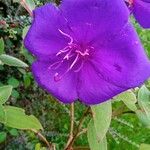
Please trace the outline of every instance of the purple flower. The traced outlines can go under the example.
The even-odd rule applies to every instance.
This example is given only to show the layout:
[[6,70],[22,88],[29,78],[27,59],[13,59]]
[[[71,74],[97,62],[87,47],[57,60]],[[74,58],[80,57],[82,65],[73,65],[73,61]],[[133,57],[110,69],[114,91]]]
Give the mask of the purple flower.
[[117,0],[64,0],[60,6],[58,7],[53,4],[47,4],[34,10],[34,19],[31,27],[25,39],[25,46],[30,52],[36,56],[37,60],[33,63],[32,68],[33,74],[39,85],[64,103],[70,103],[78,99],[86,104],[97,104],[107,100],[120,93],[126,90],[141,85],[150,75],[150,63],[144,52],[139,39],[134,29],[130,23],[128,23],[129,13],[128,9],[123,1]]
[[143,28],[150,28],[150,0],[125,0],[125,1],[127,4],[129,8],[133,14],[135,18],[138,22]]

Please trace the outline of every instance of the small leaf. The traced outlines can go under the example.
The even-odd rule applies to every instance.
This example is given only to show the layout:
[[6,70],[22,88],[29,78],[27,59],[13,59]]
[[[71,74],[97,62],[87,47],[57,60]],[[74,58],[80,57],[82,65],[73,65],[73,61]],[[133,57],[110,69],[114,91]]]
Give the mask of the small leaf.
[[4,42],[2,37],[0,40],[0,55],[4,53]]
[[42,127],[40,123],[37,118],[32,115],[29,116],[25,114],[24,110],[20,108],[9,106],[5,106],[4,109],[5,109],[6,117],[6,121],[5,125],[13,128],[22,129],[34,129],[38,130],[43,128]]
[[113,98],[116,100],[122,100],[125,104],[130,110],[135,111],[137,110],[137,108],[135,104],[137,101],[135,94],[130,90],[127,91],[120,94]]
[[150,150],[150,145],[148,144],[141,144],[139,150]]
[[11,94],[12,90],[12,86],[10,85],[6,86],[4,86],[0,87],[0,105],[4,104],[9,98]]
[[108,101],[99,105],[91,106],[91,107],[93,114],[93,118],[95,127],[99,142],[102,141],[102,140],[105,136],[107,132],[111,122],[112,110],[112,108],[111,101]]
[[8,79],[7,83],[12,86],[14,87],[12,88],[17,88],[19,86],[19,82],[16,78],[12,77]]
[[93,120],[91,120],[88,126],[88,128],[87,135],[90,148],[90,150],[107,150],[107,142],[106,137],[105,135],[101,142],[100,143],[97,137],[97,133],[96,135],[97,132],[96,132]]
[[10,66],[23,67],[23,68],[28,67],[28,65],[20,60],[14,57],[4,54],[0,55],[0,60],[5,64]]
[[141,109],[145,111],[145,112],[150,118],[150,92],[146,87],[144,84],[139,90],[138,95],[138,103]]
[[35,146],[35,150],[41,150],[41,144],[39,143],[38,142]]
[[26,74],[23,76],[24,80],[24,84],[25,88],[28,88],[31,84],[31,76],[28,74]]
[[19,134],[17,129],[11,129],[10,131],[9,129],[9,133],[13,136],[18,136]]
[[6,132],[0,132],[0,143],[4,142],[5,141],[7,136]]

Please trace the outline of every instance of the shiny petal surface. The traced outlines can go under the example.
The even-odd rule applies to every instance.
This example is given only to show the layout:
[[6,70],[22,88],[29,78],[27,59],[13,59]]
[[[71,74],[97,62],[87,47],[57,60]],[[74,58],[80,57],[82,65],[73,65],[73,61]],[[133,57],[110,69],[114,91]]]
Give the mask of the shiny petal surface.
[[67,44],[68,40],[69,39],[64,39],[64,38],[60,32],[58,30],[59,28],[63,28],[65,23],[65,21],[61,15],[61,14],[58,8],[53,4],[49,3],[34,10],[34,18],[32,24],[26,37],[25,38],[24,42],[25,46],[29,51],[40,59],[49,59],[51,55],[52,55],[57,52],[61,49]]
[[141,85],[149,76],[150,78],[150,62],[147,57],[140,41],[137,34],[134,29],[129,23],[127,26],[123,28],[121,32],[114,35],[114,37],[109,38],[109,37],[105,39],[112,39],[103,43],[106,43],[97,49],[100,51],[96,51],[94,55],[93,56],[92,63],[97,69],[101,76],[104,80],[112,83],[118,86],[126,88],[132,88]]
[[136,19],[143,28],[150,28],[150,1],[148,0],[135,0],[134,3],[133,9],[133,13]]
[[85,41],[85,38],[90,38],[89,40],[98,32],[99,34],[103,33],[116,32],[122,28],[127,22],[129,17],[129,12],[124,2],[119,0],[113,0],[115,1],[109,0],[63,0],[61,5],[60,8],[61,9],[71,28],[73,32],[75,37],[80,40]]
[[32,66],[32,71],[35,79],[39,85],[41,87],[46,90],[46,91],[50,93],[61,101],[65,103],[70,103],[74,101],[79,97],[77,97],[76,88],[77,82],[77,78],[76,74],[72,74],[70,71],[66,76],[64,76],[62,80],[58,81],[59,82],[54,81],[54,76],[56,72],[49,69],[49,66],[51,65],[42,62],[36,61],[38,62],[34,62]]

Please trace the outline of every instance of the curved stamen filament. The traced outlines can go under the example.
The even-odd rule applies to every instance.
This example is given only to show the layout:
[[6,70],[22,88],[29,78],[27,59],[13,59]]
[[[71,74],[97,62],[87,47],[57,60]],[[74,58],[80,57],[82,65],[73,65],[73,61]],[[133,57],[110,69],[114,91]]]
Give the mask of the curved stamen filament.
[[60,54],[68,52],[70,50],[68,46],[58,52],[56,55],[57,56],[61,55]]
[[69,44],[68,42],[69,45],[73,43],[73,38],[69,35],[68,34],[63,32],[62,30],[58,29],[59,32],[63,35],[69,38],[70,40]]

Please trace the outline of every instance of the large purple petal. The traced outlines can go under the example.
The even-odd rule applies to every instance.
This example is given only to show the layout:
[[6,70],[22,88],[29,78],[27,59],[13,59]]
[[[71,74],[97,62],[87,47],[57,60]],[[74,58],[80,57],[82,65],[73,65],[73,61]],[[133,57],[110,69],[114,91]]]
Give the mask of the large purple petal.
[[105,41],[98,43],[94,43],[95,48],[95,53],[91,56],[91,60],[83,65],[84,66],[80,72],[79,77],[78,88],[78,94],[81,101],[86,104],[97,104],[107,100],[120,93],[128,89],[136,87],[142,84],[150,75],[150,63],[144,52],[144,50],[133,27],[129,24],[127,24],[120,33],[115,34],[111,37],[105,37]]
[[[53,71],[49,69],[50,64],[47,64],[42,62],[36,61],[38,62],[34,62],[32,66],[32,71],[35,78],[40,87],[41,87],[53,95],[61,101],[65,103],[70,103],[74,101],[78,98],[77,95],[76,89],[77,81],[77,75],[72,73],[73,72],[68,72],[66,76],[64,76],[62,80],[58,81],[59,82],[54,81],[54,76],[56,71]],[[63,66],[62,71],[64,71],[64,67]]]
[[150,0],[148,3],[148,0],[135,0],[134,3],[133,9],[133,13],[136,19],[142,27],[146,28],[150,28]]
[[82,102],[88,105],[98,104],[110,99],[117,94],[126,90],[127,90],[127,88],[123,88],[116,86],[113,84],[108,82],[101,78],[101,76],[94,68],[92,64],[88,63],[86,63],[82,69],[79,76],[78,90],[79,98]]
[[61,13],[59,9],[53,4],[50,3],[35,9],[33,12],[34,14],[34,18],[31,27],[28,32],[24,42],[25,46],[29,51],[40,59],[42,58],[47,59],[49,59],[51,55],[57,52],[61,49],[67,44],[68,40],[67,38],[66,40],[58,30],[61,28],[65,27],[65,21],[61,15]]
[[86,38],[92,38],[98,32],[99,34],[105,32],[106,33],[112,32],[116,32],[122,28],[127,22],[129,17],[129,12],[123,0],[118,0],[71,0],[63,0],[61,5],[60,8],[68,21],[70,26],[74,33],[76,38],[85,41]]
[[[92,63],[100,74],[101,74],[101,78],[116,85],[121,87],[130,88],[138,86],[144,82],[149,76],[150,78],[150,62],[147,58],[141,43],[133,27],[129,24],[127,26],[123,28],[121,32],[109,38],[108,36],[105,41],[104,43],[103,41],[103,45],[98,44],[96,48],[100,50],[99,51],[95,51],[95,53],[93,56]],[[107,39],[111,39],[109,40],[107,42]]]

